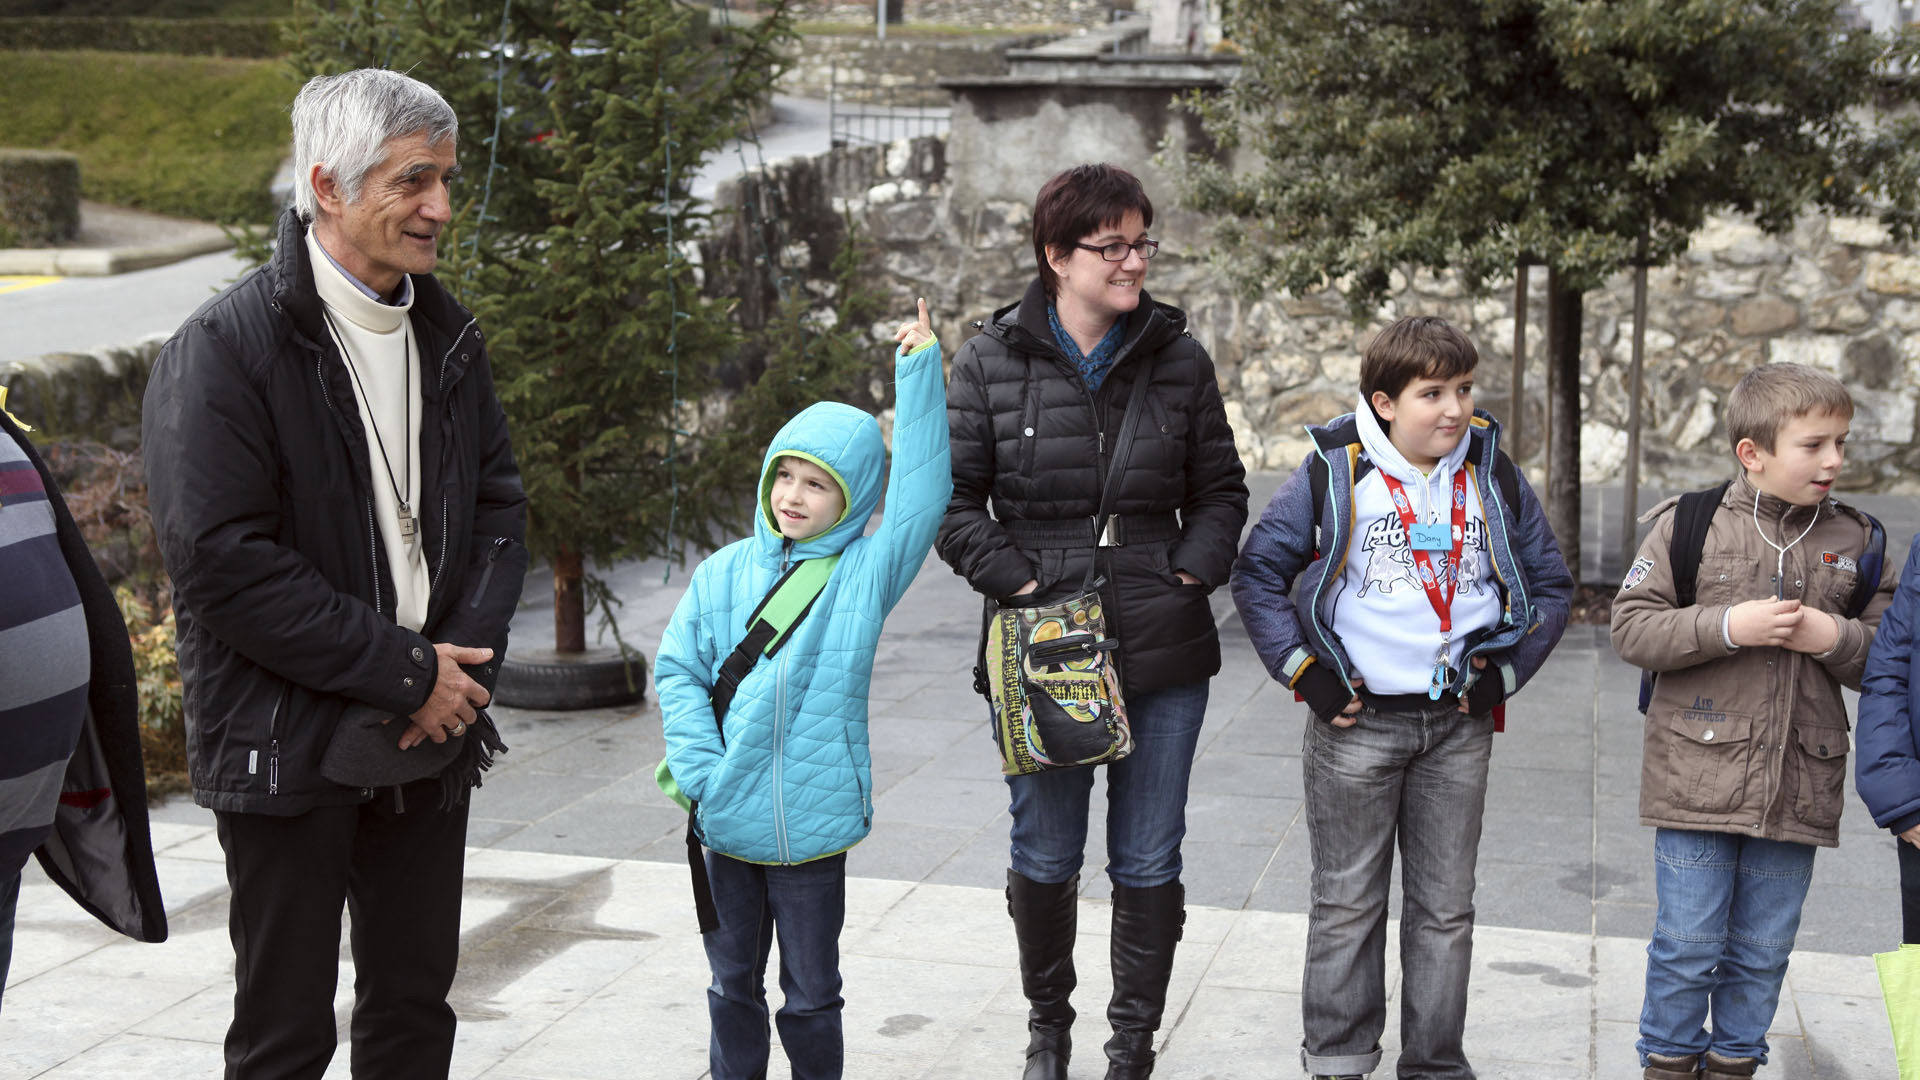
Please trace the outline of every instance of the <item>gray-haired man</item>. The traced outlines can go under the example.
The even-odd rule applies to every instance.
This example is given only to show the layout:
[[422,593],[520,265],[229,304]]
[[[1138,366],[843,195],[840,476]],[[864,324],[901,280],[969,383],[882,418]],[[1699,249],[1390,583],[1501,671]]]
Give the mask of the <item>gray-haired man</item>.
[[[334,996],[341,908],[350,907],[356,980],[351,1036],[355,1078],[446,1076],[456,1020],[446,1000],[458,954],[467,788],[492,736],[483,714],[526,563],[524,496],[479,328],[431,275],[455,166],[456,116],[436,91],[396,72],[362,70],[309,81],[293,104],[297,207],[282,217],[273,258],[199,309],[163,349],[147,390],[143,420],[153,516],[174,589],[195,801],[214,810],[232,889],[230,930],[236,956],[235,1012],[225,1043],[226,1077],[320,1077],[335,1050]],[[428,761],[452,739],[460,753],[440,774],[386,788],[342,781],[326,750],[363,712],[398,719],[377,733],[402,761]]]

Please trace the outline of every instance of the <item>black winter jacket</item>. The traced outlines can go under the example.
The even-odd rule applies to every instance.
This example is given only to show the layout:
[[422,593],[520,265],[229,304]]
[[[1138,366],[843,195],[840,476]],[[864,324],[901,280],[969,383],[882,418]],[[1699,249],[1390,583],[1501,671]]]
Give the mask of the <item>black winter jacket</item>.
[[373,517],[372,464],[351,378],[325,326],[300,219],[290,211],[281,218],[274,257],[203,305],[162,348],[144,397],[143,438],[153,520],[173,587],[195,801],[217,810],[289,815],[372,797],[369,790],[339,786],[321,777],[318,762],[343,710],[355,700],[404,716],[423,706],[437,679],[436,641],[494,648],[494,660],[469,672],[491,692],[525,565],[525,498],[478,326],[431,275],[414,275],[411,315],[421,366],[420,515],[431,590],[424,635],[394,623],[395,591]]
[[[937,541],[938,554],[991,603],[1008,597],[1030,579],[1039,582],[1035,592],[1017,602],[1046,603],[1077,594],[1094,551],[1092,525],[1134,380],[1149,377],[1143,420],[1113,501],[1117,546],[1099,547],[1101,593],[1120,644],[1119,661],[1125,692],[1137,694],[1209,679],[1220,667],[1220,646],[1207,594],[1227,581],[1247,514],[1248,490],[1210,358],[1185,331],[1185,313],[1146,296],[1125,320],[1124,339],[1109,375],[1095,394],[1057,346],[1047,321],[1047,295],[1037,279],[1019,303],[1002,308],[955,356],[948,395],[955,491]],[[1177,570],[1199,578],[1199,586],[1181,584]]]

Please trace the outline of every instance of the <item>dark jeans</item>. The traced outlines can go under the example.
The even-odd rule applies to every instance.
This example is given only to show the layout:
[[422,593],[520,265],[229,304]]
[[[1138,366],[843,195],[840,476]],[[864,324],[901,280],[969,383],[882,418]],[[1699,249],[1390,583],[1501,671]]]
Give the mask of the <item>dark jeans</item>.
[[225,1043],[226,1080],[320,1078],[338,1043],[332,1002],[338,975],[342,905],[350,911],[356,994],[351,1024],[351,1063],[354,1080],[427,1080],[448,1075],[456,1021],[447,997],[457,965],[468,803],[441,810],[438,778],[403,787],[404,812],[396,812],[392,789],[382,790],[370,804],[319,808],[294,817],[215,812],[231,887],[230,934],[235,954],[236,1005]]
[[1920,849],[1896,837],[1895,843],[1898,853],[1902,907],[1903,943],[1920,944]]
[[1070,768],[1006,777],[1011,794],[1011,868],[1034,882],[1058,884],[1072,879],[1084,864],[1091,790],[1097,773],[1104,772],[1107,784],[1107,871],[1113,883],[1143,889],[1179,880],[1189,779],[1210,688],[1205,681],[1139,695],[1127,703],[1134,748],[1127,757],[1103,768]]
[[702,936],[714,980],[708,992],[711,1025],[710,1070],[711,1080],[766,1080],[770,1053],[770,1037],[764,975],[776,935],[780,946],[780,985],[785,999],[775,1018],[794,1080],[840,1080],[844,1061],[838,939],[845,920],[845,854],[791,866],[761,865],[738,860],[707,850],[706,862],[717,910],[718,928]]
[[1312,864],[1307,950],[1303,976],[1303,1064],[1312,1075],[1369,1074],[1379,1065],[1386,1014],[1385,948],[1389,892],[1396,844],[1402,866],[1400,1076],[1470,1080],[1474,1075],[1463,1050],[1475,911],[1473,900],[1493,732],[1491,714],[1470,717],[1447,705],[1402,712],[1362,709],[1355,725],[1343,729],[1310,717],[1304,739],[1305,802]]

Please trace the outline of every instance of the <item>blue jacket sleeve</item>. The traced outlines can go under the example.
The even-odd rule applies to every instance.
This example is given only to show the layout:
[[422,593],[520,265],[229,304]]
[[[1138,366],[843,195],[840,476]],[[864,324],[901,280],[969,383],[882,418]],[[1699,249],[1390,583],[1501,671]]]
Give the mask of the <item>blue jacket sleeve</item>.
[[1514,518],[1512,529],[1514,545],[1533,608],[1534,624],[1515,646],[1506,664],[1510,667],[1515,691],[1522,686],[1539,670],[1564,633],[1569,617],[1575,583],[1537,496],[1523,475],[1517,477],[1518,506],[1512,508]]
[[665,632],[655,658],[655,684],[661,710],[667,762],[679,789],[694,801],[702,801],[709,780],[724,758],[724,746],[711,703],[711,694],[720,656],[711,629],[703,578],[704,563],[695,572]]
[[1231,587],[1236,607],[1253,645],[1271,676],[1292,686],[1303,670],[1294,654],[1305,651],[1306,640],[1302,620],[1290,596],[1295,577],[1314,559],[1312,496],[1309,471],[1311,454],[1278,490],[1251,531],[1232,570]]
[[1855,735],[1856,787],[1878,826],[1890,826],[1920,810],[1920,756],[1913,727],[1911,673],[1913,663],[1915,610],[1920,598],[1920,536],[1911,548],[1891,605],[1884,611],[1865,662]]
[[907,354],[903,347],[896,355],[895,423],[886,504],[881,524],[869,541],[878,558],[884,610],[890,611],[913,581],[935,539],[953,490],[942,354],[936,339]]

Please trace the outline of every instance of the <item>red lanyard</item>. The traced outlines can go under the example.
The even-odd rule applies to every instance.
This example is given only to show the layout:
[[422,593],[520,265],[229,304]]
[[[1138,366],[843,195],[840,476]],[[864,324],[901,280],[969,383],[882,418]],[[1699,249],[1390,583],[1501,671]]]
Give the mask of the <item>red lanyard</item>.
[[1418,522],[1403,486],[1396,478],[1382,470],[1382,475],[1407,536],[1410,550],[1419,570],[1419,576],[1431,605],[1439,618],[1443,644],[1450,641],[1451,621],[1450,607],[1455,593],[1462,554],[1466,511],[1466,470],[1462,467],[1455,470],[1452,487],[1451,549],[1443,562],[1446,590],[1442,593],[1428,552],[1413,545],[1413,533]]

